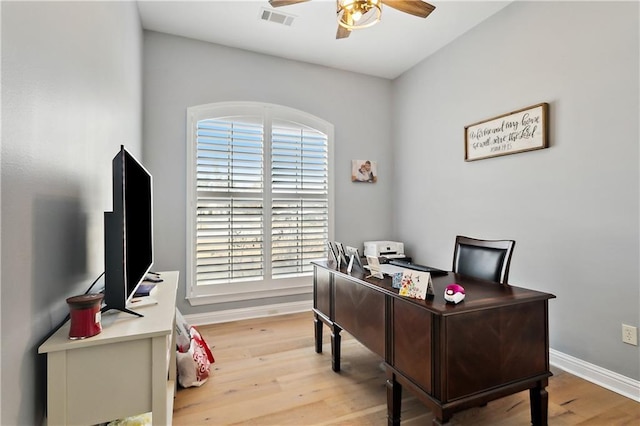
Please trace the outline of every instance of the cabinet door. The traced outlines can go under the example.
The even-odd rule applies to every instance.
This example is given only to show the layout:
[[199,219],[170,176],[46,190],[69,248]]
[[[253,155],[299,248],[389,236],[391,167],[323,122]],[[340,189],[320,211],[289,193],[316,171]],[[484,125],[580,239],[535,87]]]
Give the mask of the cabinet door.
[[430,312],[410,302],[399,299],[394,299],[393,312],[393,366],[405,376],[409,377],[427,393],[432,394],[432,361],[433,357],[432,336],[433,318]]
[[547,342],[546,301],[533,302],[449,316],[445,321],[445,333],[446,375],[448,379],[448,387],[445,393],[446,400],[449,401],[486,390],[491,388],[544,374],[548,371]]
[[385,295],[381,292],[354,281],[335,275],[335,322],[369,349],[381,357],[385,357]]

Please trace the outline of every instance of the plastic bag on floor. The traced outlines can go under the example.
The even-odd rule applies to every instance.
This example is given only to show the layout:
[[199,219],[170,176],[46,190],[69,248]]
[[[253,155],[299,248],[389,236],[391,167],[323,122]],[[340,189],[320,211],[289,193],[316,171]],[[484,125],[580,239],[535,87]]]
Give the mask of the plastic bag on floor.
[[208,380],[210,373],[210,365],[215,362],[213,355],[208,346],[196,328],[192,326],[189,330],[190,338],[190,342],[189,349],[185,352],[178,351],[176,355],[177,363],[178,382],[183,387],[201,386]]

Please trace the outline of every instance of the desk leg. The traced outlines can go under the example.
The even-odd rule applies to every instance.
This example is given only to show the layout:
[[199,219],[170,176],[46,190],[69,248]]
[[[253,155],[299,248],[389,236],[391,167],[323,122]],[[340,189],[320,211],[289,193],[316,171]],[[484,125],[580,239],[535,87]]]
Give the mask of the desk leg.
[[548,393],[545,388],[545,384],[541,381],[537,383],[536,387],[530,389],[530,398],[531,420],[533,426],[547,426],[548,418]]
[[334,324],[332,326],[331,342],[332,360],[332,368],[334,372],[339,372],[340,370],[341,343],[341,339],[340,332],[343,330],[338,326]]
[[323,323],[319,318],[317,313],[314,313],[314,320],[315,342],[315,349],[316,353],[322,353],[323,327]]
[[402,386],[396,381],[394,373],[387,369],[387,379],[386,383],[387,393],[387,408],[388,426],[399,426],[400,422],[402,397]]

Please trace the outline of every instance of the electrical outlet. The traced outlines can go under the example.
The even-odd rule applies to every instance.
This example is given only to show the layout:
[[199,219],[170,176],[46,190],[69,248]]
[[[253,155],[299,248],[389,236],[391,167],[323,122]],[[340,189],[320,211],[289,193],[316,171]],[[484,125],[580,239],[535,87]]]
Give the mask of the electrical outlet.
[[638,342],[637,327],[632,326],[624,324],[622,324],[622,342],[636,346],[637,346]]

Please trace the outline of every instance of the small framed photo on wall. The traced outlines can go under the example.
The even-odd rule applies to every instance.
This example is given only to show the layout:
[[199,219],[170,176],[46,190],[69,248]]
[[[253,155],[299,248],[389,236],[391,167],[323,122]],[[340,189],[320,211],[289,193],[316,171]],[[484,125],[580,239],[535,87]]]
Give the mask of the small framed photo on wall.
[[351,169],[352,182],[360,182],[373,183],[377,182],[378,175],[377,166],[377,162],[369,160],[352,160]]

